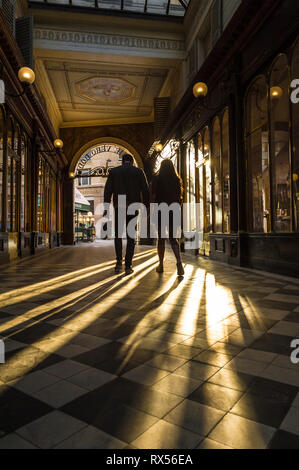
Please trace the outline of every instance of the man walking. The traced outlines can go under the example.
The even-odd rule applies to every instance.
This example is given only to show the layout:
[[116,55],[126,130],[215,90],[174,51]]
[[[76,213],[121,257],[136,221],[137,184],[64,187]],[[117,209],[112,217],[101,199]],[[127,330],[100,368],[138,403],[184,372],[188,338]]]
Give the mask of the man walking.
[[[125,270],[126,276],[134,272],[132,268],[132,260],[134,255],[135,245],[135,240],[136,228],[135,229],[135,234],[128,233],[128,226],[131,220],[138,216],[138,211],[133,215],[127,215],[127,209],[130,204],[143,202],[147,206],[149,202],[149,188],[147,180],[143,170],[133,166],[133,158],[130,154],[125,154],[122,161],[122,165],[111,169],[105,186],[104,195],[104,203],[110,204],[113,195],[114,214],[115,220],[115,243],[116,261],[115,272],[118,273],[122,271],[122,234],[126,226],[127,244],[125,262]],[[119,207],[119,196],[126,197],[126,207]],[[106,210],[104,215],[106,215]]]

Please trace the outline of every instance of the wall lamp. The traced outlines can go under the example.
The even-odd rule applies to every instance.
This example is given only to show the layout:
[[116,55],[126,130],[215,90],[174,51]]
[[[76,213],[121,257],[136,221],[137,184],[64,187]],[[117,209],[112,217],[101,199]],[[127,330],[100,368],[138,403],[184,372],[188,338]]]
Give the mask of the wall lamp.
[[195,97],[196,98],[204,98],[208,93],[208,86],[203,82],[199,82],[195,84],[193,88],[193,94]]
[[282,88],[278,86],[273,86],[275,87],[271,87],[270,92],[270,96],[272,100],[279,99],[283,96],[283,90]]
[[[203,82],[197,82],[193,87],[193,94],[195,98],[200,100],[200,106],[205,109],[213,111],[224,105],[223,101],[222,96],[221,97],[221,103],[214,107],[209,106],[207,103],[207,97],[209,89],[208,88],[207,84]],[[219,83],[219,87],[221,91],[221,95],[222,95],[223,88],[224,86],[224,82]]]
[[18,94],[14,94],[10,93],[5,90],[5,95],[16,98],[20,97],[24,95],[28,87],[34,83],[35,79],[35,74],[33,70],[31,68],[27,67],[23,67],[19,69],[18,74],[19,81],[23,84],[23,88],[22,92]]
[[40,149],[40,153],[41,152],[48,155],[53,155],[57,154],[57,151],[61,150],[63,147],[63,141],[60,139],[55,139],[53,143],[55,150],[51,151],[47,151]]

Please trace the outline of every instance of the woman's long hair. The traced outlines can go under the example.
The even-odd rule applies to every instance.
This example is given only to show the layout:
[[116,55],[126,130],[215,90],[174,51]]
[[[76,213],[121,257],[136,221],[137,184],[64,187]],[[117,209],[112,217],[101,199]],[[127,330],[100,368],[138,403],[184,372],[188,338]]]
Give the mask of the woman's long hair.
[[183,186],[181,178],[178,173],[173,163],[170,159],[166,159],[162,161],[157,177],[157,188],[156,195],[157,199],[161,202],[181,202],[183,194]]

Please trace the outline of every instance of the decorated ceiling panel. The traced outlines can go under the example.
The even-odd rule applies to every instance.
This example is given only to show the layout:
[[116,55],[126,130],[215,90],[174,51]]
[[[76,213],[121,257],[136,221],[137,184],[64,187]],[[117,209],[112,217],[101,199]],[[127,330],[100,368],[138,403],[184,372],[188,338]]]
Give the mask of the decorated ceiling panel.
[[63,120],[63,125],[76,125],[84,123],[101,121],[109,123],[113,122],[146,121],[153,121],[153,101],[160,93],[169,72],[168,68],[137,66],[118,65],[84,61],[75,61],[44,59],[40,58],[54,95],[60,113]]

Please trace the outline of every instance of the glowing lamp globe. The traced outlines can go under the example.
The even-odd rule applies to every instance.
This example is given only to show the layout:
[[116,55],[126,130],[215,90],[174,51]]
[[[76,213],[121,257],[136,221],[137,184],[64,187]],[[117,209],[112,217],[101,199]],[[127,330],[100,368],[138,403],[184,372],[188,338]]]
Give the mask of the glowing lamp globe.
[[282,88],[278,86],[275,86],[270,89],[270,93],[271,99],[278,99],[282,97],[283,93],[283,92]]
[[195,98],[204,97],[207,95],[208,91],[208,86],[203,82],[199,82],[195,84],[193,88],[193,93],[195,97]]
[[54,147],[58,149],[59,149],[63,148],[63,141],[59,139],[56,139],[54,142]]
[[33,84],[35,80],[35,74],[33,70],[31,68],[27,67],[22,67],[21,69],[20,67],[18,74],[19,81],[25,84]]

